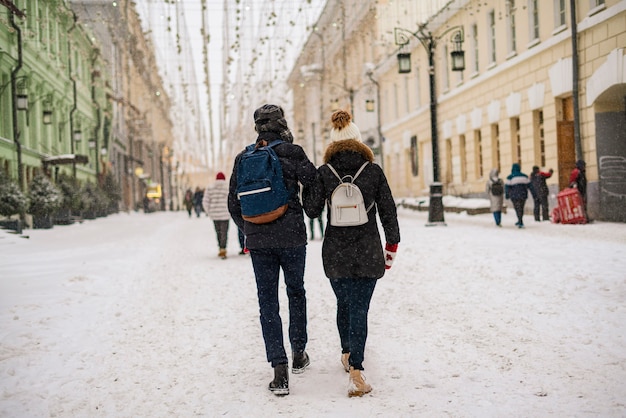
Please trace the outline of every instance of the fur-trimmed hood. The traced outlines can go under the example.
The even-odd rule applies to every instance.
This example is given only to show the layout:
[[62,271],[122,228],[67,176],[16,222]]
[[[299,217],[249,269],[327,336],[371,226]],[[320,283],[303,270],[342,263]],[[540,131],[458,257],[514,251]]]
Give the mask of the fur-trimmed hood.
[[349,139],[345,140],[341,140],[333,142],[329,145],[325,152],[323,160],[326,165],[334,155],[340,152],[349,151],[358,153],[362,155],[366,160],[370,162],[374,162],[374,155],[372,151],[368,146],[361,142],[357,140],[353,139]]

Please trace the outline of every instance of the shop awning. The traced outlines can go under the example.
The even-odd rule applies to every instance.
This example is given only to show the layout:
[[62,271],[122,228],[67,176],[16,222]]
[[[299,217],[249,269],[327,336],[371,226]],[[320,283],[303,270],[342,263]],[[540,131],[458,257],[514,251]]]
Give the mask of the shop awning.
[[89,161],[88,156],[84,155],[74,154],[65,154],[63,155],[53,156],[41,158],[44,165],[57,165],[72,164],[74,163],[79,164],[87,164]]

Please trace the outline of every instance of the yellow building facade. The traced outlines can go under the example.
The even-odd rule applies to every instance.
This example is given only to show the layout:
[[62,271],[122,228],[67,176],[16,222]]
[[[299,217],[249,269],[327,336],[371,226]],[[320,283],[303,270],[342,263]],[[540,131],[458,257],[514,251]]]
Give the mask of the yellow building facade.
[[[433,19],[434,61],[440,181],[446,194],[461,196],[481,196],[491,168],[498,168],[503,177],[509,174],[513,163],[520,163],[523,172],[529,174],[535,164],[545,170],[553,167],[555,174],[548,180],[553,207],[556,193],[568,186],[570,173],[579,158],[587,163],[589,213],[592,218],[626,221],[626,146],[624,105],[626,96],[624,48],[626,44],[626,1],[576,1],[578,80],[578,103],[575,103],[574,63],[570,2],[560,1],[456,2]],[[433,166],[429,103],[428,58],[422,42],[412,42],[409,49],[413,56],[414,69],[410,74],[398,74],[394,67],[381,74],[382,113],[386,166],[399,168],[388,172],[395,195],[406,196],[426,194],[433,179]],[[451,72],[449,53],[455,48],[445,32],[463,27],[464,37],[465,71]]]
[[[386,173],[395,196],[427,196],[433,180],[442,183],[444,194],[468,197],[482,197],[491,168],[499,168],[502,178],[509,174],[513,163],[521,163],[522,171],[529,174],[535,164],[545,170],[553,168],[555,173],[549,180],[551,207],[555,206],[556,193],[568,186],[570,173],[576,161],[582,158],[587,166],[589,215],[595,219],[626,222],[626,61],[623,54],[626,44],[626,1],[610,0],[496,1],[452,0],[432,11],[422,10],[423,3],[398,0],[361,2],[329,1],[319,20],[320,33],[311,35],[289,80],[294,96],[294,123],[302,130],[301,143],[309,151],[319,156],[327,140],[328,119],[339,98],[339,107],[351,109],[362,132],[366,132]],[[465,66],[464,71],[451,71],[452,51],[459,48],[464,52]],[[400,74],[398,70],[398,53],[411,55],[410,72]],[[437,158],[433,158],[433,135],[437,138]],[[373,112],[368,112],[365,104],[374,102]],[[430,40],[433,65],[428,64]],[[436,117],[436,128],[430,127],[433,113]],[[459,32],[463,43],[455,45]],[[312,131],[317,140],[311,141]]]

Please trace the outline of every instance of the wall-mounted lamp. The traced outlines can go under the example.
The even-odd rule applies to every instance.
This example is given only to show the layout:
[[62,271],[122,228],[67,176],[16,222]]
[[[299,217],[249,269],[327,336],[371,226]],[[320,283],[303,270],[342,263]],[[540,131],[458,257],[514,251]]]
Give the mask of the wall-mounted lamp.
[[49,97],[47,97],[42,103],[43,109],[43,113],[42,120],[43,124],[48,125],[52,124],[52,119],[53,113],[51,101]]
[[89,149],[95,149],[96,147],[96,143],[95,139],[92,138],[88,140],[88,143]]
[[44,109],[43,112],[43,116],[42,118],[43,124],[48,125],[52,124],[52,119],[53,111]]
[[28,95],[25,93],[20,93],[16,95],[16,106],[17,110],[28,110]]
[[410,73],[411,71],[411,54],[409,53],[399,53],[397,54],[398,64],[398,72],[402,74],[403,73]]
[[337,99],[332,99],[331,102],[331,111],[333,111],[333,112],[339,109],[339,100]]
[[373,100],[366,100],[366,105],[365,103],[366,111],[369,112],[374,112],[375,110],[375,101]]
[[451,53],[452,71],[464,71],[465,67],[465,63],[464,52],[462,46],[464,40],[463,31],[459,29],[455,34],[453,38],[454,49]]
[[73,132],[73,140],[76,142],[80,142],[82,139],[82,131],[78,130],[77,130]]

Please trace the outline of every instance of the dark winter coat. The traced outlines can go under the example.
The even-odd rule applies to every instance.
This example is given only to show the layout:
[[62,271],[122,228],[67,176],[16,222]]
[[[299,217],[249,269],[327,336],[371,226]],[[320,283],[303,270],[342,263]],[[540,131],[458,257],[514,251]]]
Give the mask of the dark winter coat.
[[[302,208],[299,197],[300,183],[304,186],[310,185],[315,181],[316,173],[315,167],[310,161],[301,147],[288,142],[284,142],[273,147],[281,163],[285,184],[291,195],[288,204],[288,209],[286,213],[275,221],[265,224],[256,224],[243,220],[241,213],[241,206],[236,194],[237,184],[237,170],[244,151],[238,154],[235,159],[229,187],[228,206],[232,219],[243,232],[246,237],[246,245],[248,249],[275,248],[289,248],[307,245],[307,237]],[[258,135],[257,141],[265,140],[269,142],[282,139],[279,134],[272,132],[263,132]]]
[[530,180],[538,197],[546,197],[549,193],[549,189],[546,180],[552,176],[553,171],[545,172],[540,171],[538,167],[535,167],[531,173]]
[[331,163],[340,176],[354,175],[365,161],[370,162],[354,182],[360,188],[367,208],[372,202],[376,203],[368,213],[369,222],[360,226],[340,227],[330,225],[330,211],[327,211],[327,221],[322,250],[323,264],[326,276],[331,279],[344,278],[381,278],[385,272],[385,261],[376,216],[378,212],[387,242],[391,244],[399,243],[400,235],[395,202],[383,171],[380,166],[374,163],[372,151],[364,144],[356,140],[347,139],[331,143],[324,155],[324,164],[318,168],[318,174],[314,187],[304,189],[303,198],[305,211],[311,219],[319,216],[339,181],[326,164]]
[[514,163],[512,166],[512,171],[505,183],[505,197],[513,201],[518,200],[527,200],[529,190],[534,197],[536,194],[535,190],[527,175],[521,172],[520,164]]

